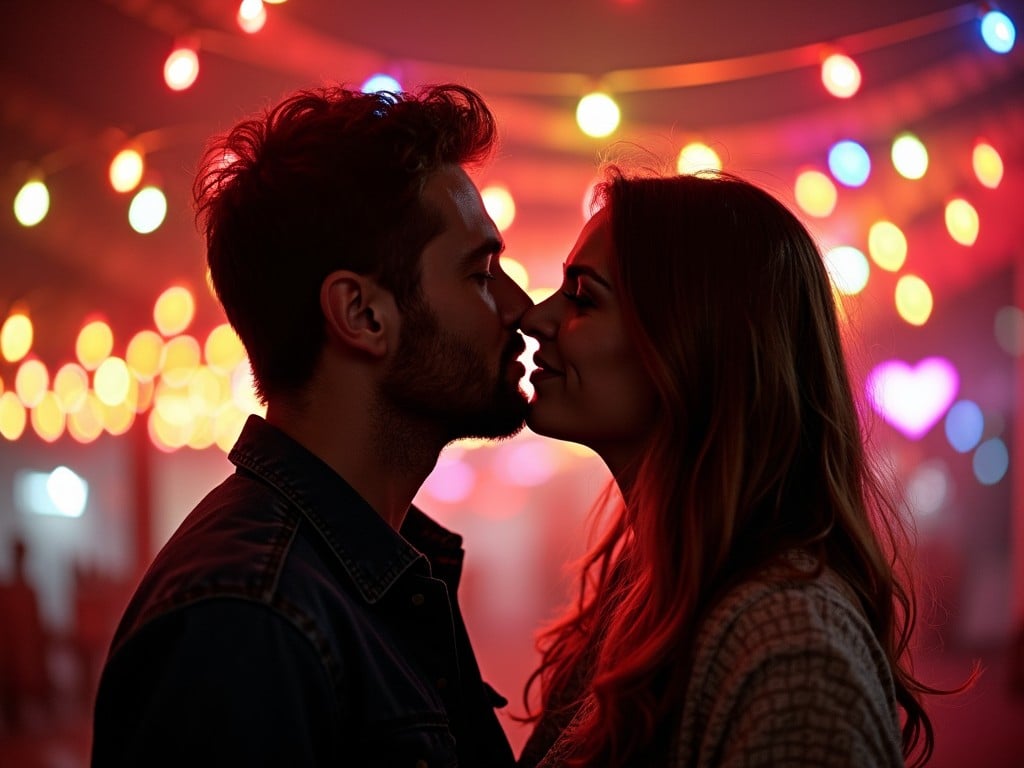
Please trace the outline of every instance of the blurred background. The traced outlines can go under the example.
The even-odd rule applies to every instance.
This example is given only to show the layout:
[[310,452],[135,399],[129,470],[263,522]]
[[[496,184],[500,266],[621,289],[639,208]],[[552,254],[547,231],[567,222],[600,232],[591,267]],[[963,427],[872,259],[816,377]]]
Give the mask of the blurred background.
[[[507,238],[508,268],[537,299],[551,292],[584,218],[584,204],[603,159],[626,156],[683,173],[714,166],[746,176],[788,202],[818,237],[839,297],[857,384],[865,394],[874,443],[906,487],[922,581],[916,669],[928,684],[956,685],[978,660],[985,671],[972,691],[930,703],[937,732],[936,766],[1023,764],[1019,733],[1024,721],[1024,414],[1024,55],[1014,41],[1024,2],[732,0],[520,0],[516,3],[304,0],[9,0],[0,5],[0,686],[0,765],[86,766],[90,710],[98,671],[119,614],[146,564],[198,499],[232,469],[225,456],[248,412],[258,412],[243,351],[208,288],[203,249],[189,206],[192,175],[205,139],[298,88],[339,81],[366,90],[414,89],[425,83],[457,81],[478,89],[498,115],[503,140],[496,160],[475,173],[489,210]],[[571,595],[565,564],[586,548],[586,512],[608,479],[602,464],[588,451],[526,433],[497,445],[460,442],[446,449],[416,503],[465,537],[468,556],[461,597],[485,676],[522,712],[521,688],[537,660],[532,636]],[[528,729],[506,716],[504,723],[517,752]]]

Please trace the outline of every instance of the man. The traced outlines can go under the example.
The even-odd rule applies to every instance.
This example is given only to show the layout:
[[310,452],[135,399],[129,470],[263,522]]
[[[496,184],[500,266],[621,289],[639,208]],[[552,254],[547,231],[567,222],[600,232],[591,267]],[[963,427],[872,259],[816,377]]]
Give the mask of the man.
[[93,765],[188,765],[503,766],[515,763],[493,708],[505,702],[482,681],[455,596],[462,562],[461,540],[409,505],[445,443],[464,436],[501,437],[521,429],[526,410],[517,358],[525,347],[516,327],[530,300],[500,268],[501,238],[463,167],[486,157],[495,139],[494,119],[475,92],[449,84],[410,94],[369,94],[331,88],[298,93],[259,118],[242,122],[210,149],[195,186],[213,282],[230,321],[247,348],[258,393],[267,405],[266,420],[251,416],[229,457],[238,470],[195,508],[154,561],[123,617],[104,669],[95,708]]

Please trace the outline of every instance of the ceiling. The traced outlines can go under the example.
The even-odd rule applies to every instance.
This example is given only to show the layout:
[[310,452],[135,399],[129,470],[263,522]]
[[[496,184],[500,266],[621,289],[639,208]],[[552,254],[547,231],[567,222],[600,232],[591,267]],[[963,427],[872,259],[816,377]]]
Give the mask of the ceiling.
[[[340,80],[357,86],[376,69],[398,75],[406,87],[445,80],[458,80],[480,90],[499,116],[503,140],[499,158],[477,174],[479,182],[501,181],[516,196],[517,220],[506,233],[509,254],[528,265],[537,283],[550,285],[581,224],[581,198],[607,148],[629,141],[668,159],[686,141],[699,138],[717,148],[727,167],[787,195],[799,167],[823,167],[830,142],[846,137],[858,139],[878,156],[900,130],[912,129],[929,145],[933,166],[921,182],[908,183],[880,166],[863,189],[842,191],[836,214],[816,227],[822,236],[863,246],[865,216],[889,216],[907,230],[917,271],[930,280],[937,295],[960,291],[1020,255],[1019,206],[1024,145],[1024,57],[1020,45],[1004,57],[988,51],[977,36],[974,7],[950,0],[799,0],[694,2],[690,0],[523,0],[506,4],[452,0],[295,0],[269,7],[269,23],[257,35],[244,35],[233,20],[238,0],[34,0],[4,4],[0,51],[0,194],[9,202],[32,169],[44,170],[51,190],[51,212],[40,226],[23,230],[9,213],[0,217],[0,318],[14,306],[28,306],[37,327],[36,353],[54,363],[71,356],[76,331],[91,313],[103,313],[123,338],[148,325],[153,299],[174,281],[203,289],[203,249],[188,207],[191,175],[205,138],[298,87]],[[951,245],[941,228],[942,203],[970,183],[969,146],[982,134],[1001,149],[1008,169],[1003,187],[976,202],[986,225],[975,251]],[[148,174],[166,190],[171,205],[165,224],[152,235],[137,235],[126,224],[127,198],[109,189],[105,170],[114,152],[131,139],[147,148]],[[578,132],[573,115],[578,96],[598,86],[611,87],[624,111],[624,121],[614,137],[596,141]],[[859,62],[866,84],[853,100],[837,100],[823,92],[813,60],[834,41]],[[173,93],[162,84],[162,61],[180,38],[199,42],[201,75],[189,91]],[[221,317],[214,301],[203,295],[197,325],[207,329]],[[1024,23],[1024,0],[1000,4],[1018,24]],[[654,87],[658,75],[684,87]]]

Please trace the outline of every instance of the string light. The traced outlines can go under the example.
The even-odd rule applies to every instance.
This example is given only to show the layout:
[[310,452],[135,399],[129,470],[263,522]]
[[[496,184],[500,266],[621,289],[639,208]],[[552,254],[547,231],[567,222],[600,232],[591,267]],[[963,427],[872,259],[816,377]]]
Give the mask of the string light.
[[261,30],[267,22],[267,13],[262,0],[242,0],[236,16],[236,20],[240,28],[246,33],[253,34]]
[[167,85],[172,91],[182,91],[187,89],[195,83],[199,73],[199,63],[197,51],[192,46],[184,45],[174,49],[165,60],[164,69],[164,78]]
[[834,178],[847,187],[859,187],[865,184],[870,174],[871,166],[869,155],[862,145],[852,140],[844,140],[833,145],[828,156],[828,164]]
[[602,138],[608,136],[616,130],[619,124],[621,116],[620,109],[614,100],[608,94],[601,92],[593,92],[580,99],[576,112],[576,120],[582,132],[589,136],[596,138]]
[[961,198],[957,198],[950,201],[945,208],[945,221],[948,232],[954,241],[965,246],[972,246],[978,237],[980,225],[979,216],[975,208],[967,201]]
[[701,142],[692,142],[681,149],[677,161],[677,172],[682,175],[695,174],[701,171],[722,171],[722,162],[718,154],[709,146]]
[[14,200],[13,206],[15,217],[22,226],[33,227],[40,223],[46,216],[49,210],[50,200],[49,191],[45,183],[39,179],[33,179],[28,181],[21,187]]
[[1002,159],[997,150],[988,143],[979,141],[975,146],[972,153],[972,165],[976,176],[981,184],[992,189],[998,188],[1003,177],[1004,167]]
[[9,362],[13,363],[21,360],[31,349],[34,338],[34,331],[32,322],[28,316],[21,312],[14,312],[8,316],[0,330],[0,355]]
[[1010,18],[1000,11],[990,10],[983,17],[981,23],[981,33],[984,41],[989,48],[997,53],[1004,54],[1012,50],[1015,42],[1015,27]]
[[191,323],[195,314],[195,299],[191,291],[183,286],[173,286],[163,291],[154,304],[153,318],[157,328],[165,338],[183,332]]
[[838,98],[849,98],[856,94],[861,86],[862,78],[859,68],[855,62],[848,56],[836,53],[829,56],[823,61],[821,69],[821,77],[824,86],[829,93]]
[[927,150],[922,142],[914,135],[910,133],[903,133],[894,140],[891,149],[891,158],[894,166],[899,174],[908,179],[915,180],[922,178],[927,171],[929,159]]
[[514,221],[516,210],[515,201],[507,188],[498,184],[491,184],[481,190],[481,196],[485,209],[499,231],[504,232]]
[[403,90],[401,85],[397,79],[387,74],[377,73],[368,78],[361,86],[361,91],[365,93],[376,93],[381,92],[398,93]]
[[892,222],[881,220],[871,225],[868,236],[868,247],[872,260],[881,268],[887,271],[896,272],[902,267],[906,259],[908,249],[906,237],[900,228]]
[[817,170],[810,169],[799,172],[794,187],[794,195],[798,205],[808,214],[817,217],[826,217],[832,214],[837,202],[838,194],[835,186],[827,175]]
[[933,296],[929,287],[925,281],[915,275],[904,275],[897,282],[895,293],[895,303],[899,316],[908,323],[915,326],[923,326],[930,317],[934,304]]
[[864,288],[868,281],[870,270],[867,259],[860,250],[851,246],[838,246],[827,251],[824,257],[826,268],[833,284],[840,293],[848,295],[854,295],[860,293]]
[[135,189],[141,181],[144,170],[144,161],[141,153],[135,146],[124,149],[117,153],[111,162],[109,169],[109,179],[112,187],[116,192],[126,193]]
[[146,186],[137,192],[129,207],[128,217],[131,227],[140,234],[148,234],[154,232],[163,223],[168,207],[166,198],[162,190],[155,186]]

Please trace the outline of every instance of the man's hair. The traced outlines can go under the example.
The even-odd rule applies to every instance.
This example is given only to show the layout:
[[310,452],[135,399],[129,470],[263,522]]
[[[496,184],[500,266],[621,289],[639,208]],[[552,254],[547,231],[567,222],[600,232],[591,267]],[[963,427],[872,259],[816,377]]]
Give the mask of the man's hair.
[[258,116],[243,121],[207,146],[193,188],[197,217],[205,236],[212,283],[229,320],[248,351],[257,393],[264,402],[275,394],[299,392],[311,377],[327,336],[319,298],[322,280],[334,270],[345,269],[371,276],[393,293],[401,310],[419,297],[419,256],[425,245],[440,231],[439,215],[422,204],[420,194],[427,179],[445,164],[467,165],[483,161],[495,145],[496,127],[492,114],[477,93],[455,84],[429,86],[416,93],[366,93],[337,86],[299,91]]

